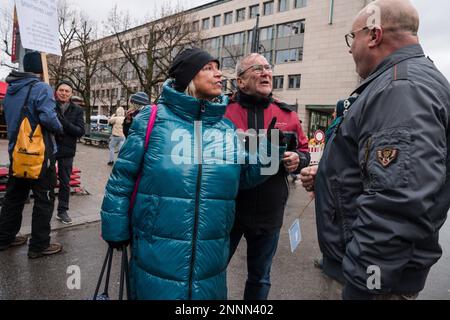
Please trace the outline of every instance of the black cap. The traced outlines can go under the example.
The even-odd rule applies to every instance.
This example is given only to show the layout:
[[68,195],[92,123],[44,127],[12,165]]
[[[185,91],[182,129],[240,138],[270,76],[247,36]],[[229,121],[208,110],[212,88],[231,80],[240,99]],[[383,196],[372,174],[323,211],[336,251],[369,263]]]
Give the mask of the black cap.
[[217,59],[213,58],[210,54],[198,48],[194,47],[183,51],[176,56],[169,70],[169,76],[175,80],[174,87],[177,91],[184,92],[192,80],[203,67],[207,64],[212,61],[216,62],[220,68],[220,63]]
[[57,91],[61,85],[65,85],[69,86],[73,91],[73,87],[72,83],[66,80],[62,80],[56,85],[55,90]]
[[24,70],[25,72],[29,72],[37,74],[42,74],[43,72],[42,62],[41,58],[41,54],[37,51],[34,51],[26,53],[23,59],[23,64]]

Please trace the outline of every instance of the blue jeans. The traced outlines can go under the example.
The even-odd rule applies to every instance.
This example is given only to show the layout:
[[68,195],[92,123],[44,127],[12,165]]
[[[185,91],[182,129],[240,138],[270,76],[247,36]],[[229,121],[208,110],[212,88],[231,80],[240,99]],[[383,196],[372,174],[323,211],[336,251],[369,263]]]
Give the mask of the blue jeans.
[[230,261],[238,246],[243,235],[247,241],[247,258],[248,278],[246,284],[244,296],[244,300],[267,300],[271,286],[270,275],[272,262],[276,252],[280,235],[280,230],[270,234],[257,234],[249,230],[243,231],[232,231],[230,238]]
[[111,136],[109,146],[109,162],[114,162],[115,156],[114,157],[116,146],[117,148],[118,146],[119,152],[122,147],[125,141],[125,137],[123,137]]

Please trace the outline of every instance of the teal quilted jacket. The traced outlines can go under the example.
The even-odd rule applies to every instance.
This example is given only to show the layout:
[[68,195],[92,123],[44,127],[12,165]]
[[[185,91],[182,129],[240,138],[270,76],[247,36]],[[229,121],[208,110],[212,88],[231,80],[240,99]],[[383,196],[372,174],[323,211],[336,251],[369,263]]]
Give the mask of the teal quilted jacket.
[[[132,298],[136,299],[153,300],[227,300],[226,270],[229,256],[229,234],[234,223],[235,201],[239,188],[251,188],[264,181],[267,177],[261,175],[261,165],[240,165],[235,161],[242,151],[237,147],[238,141],[234,126],[230,121],[223,118],[228,101],[227,97],[221,96],[216,103],[196,99],[176,91],[166,81],[158,107],[157,118],[151,137],[148,150],[144,155],[144,141],[151,107],[144,108],[133,122],[129,136],[120,153],[107,185],[101,212],[102,222],[102,238],[107,241],[124,241],[130,239],[130,228],[132,233],[132,256],[130,264]],[[130,200],[142,161],[142,177],[131,219],[127,216]]]

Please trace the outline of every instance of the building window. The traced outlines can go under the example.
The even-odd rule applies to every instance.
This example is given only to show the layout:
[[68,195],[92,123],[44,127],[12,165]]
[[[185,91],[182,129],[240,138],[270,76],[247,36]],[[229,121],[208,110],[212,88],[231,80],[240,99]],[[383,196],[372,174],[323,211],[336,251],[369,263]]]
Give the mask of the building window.
[[301,83],[301,75],[290,75],[288,76],[289,80],[289,89],[300,89]]
[[276,90],[282,90],[284,87],[284,76],[274,76],[273,79],[273,89]]
[[301,61],[303,58],[303,48],[294,48],[292,49],[280,50],[276,51],[276,64],[280,64],[284,63]]
[[195,32],[199,31],[199,21],[194,21],[192,24],[192,31]]
[[217,15],[213,17],[213,28],[215,28],[220,27],[220,23],[221,15]]
[[224,14],[224,25],[228,25],[232,23],[233,19],[233,12],[228,12]]
[[250,6],[249,11],[249,19],[252,19],[257,17],[257,14],[259,14],[259,5],[253,5],[255,6]]
[[243,8],[241,9],[236,10],[236,22],[244,21],[245,19],[245,10],[247,9]]
[[210,51],[218,50],[220,46],[220,38],[218,37],[213,38],[207,39],[202,41],[202,48],[207,51],[209,52]]
[[261,28],[260,31],[260,41],[271,40],[273,39],[274,28],[272,25],[271,27]]
[[236,79],[232,79],[230,80],[231,86],[231,90],[237,90],[238,86],[237,85],[237,81]]
[[289,8],[289,0],[278,0],[278,11],[280,12],[284,12],[288,10]]
[[299,8],[306,7],[307,5],[307,0],[294,0],[294,6],[295,8]]
[[273,56],[272,51],[266,51],[260,54],[263,55],[269,63],[270,64],[272,64]]
[[210,18],[206,18],[202,20],[202,30],[206,30],[209,29],[210,25]]
[[222,80],[222,91],[225,92],[229,89],[228,88],[227,86],[228,80]]
[[224,36],[224,45],[225,47],[229,47],[241,45],[244,45],[245,32],[241,32],[239,33],[233,34]]
[[272,1],[268,2],[265,2],[264,5],[263,15],[269,15],[273,14],[274,10],[274,2]]
[[239,57],[226,57],[222,59],[222,68],[227,69],[234,69],[236,66],[236,61],[240,60],[239,59]]
[[298,21],[289,23],[286,24],[278,25],[277,36],[277,38],[280,38],[292,36],[304,33],[305,31],[305,25],[304,21]]

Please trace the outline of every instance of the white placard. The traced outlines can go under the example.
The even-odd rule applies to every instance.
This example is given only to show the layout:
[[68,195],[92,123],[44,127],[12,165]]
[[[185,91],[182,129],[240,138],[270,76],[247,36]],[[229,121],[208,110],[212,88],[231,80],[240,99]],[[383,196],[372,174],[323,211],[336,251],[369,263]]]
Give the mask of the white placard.
[[24,48],[57,55],[61,55],[61,48],[59,40],[57,4],[57,0],[15,0],[17,12],[21,39],[22,44]]
[[291,247],[291,252],[294,253],[298,247],[302,240],[301,228],[300,219],[296,219],[294,223],[289,230],[290,243]]

